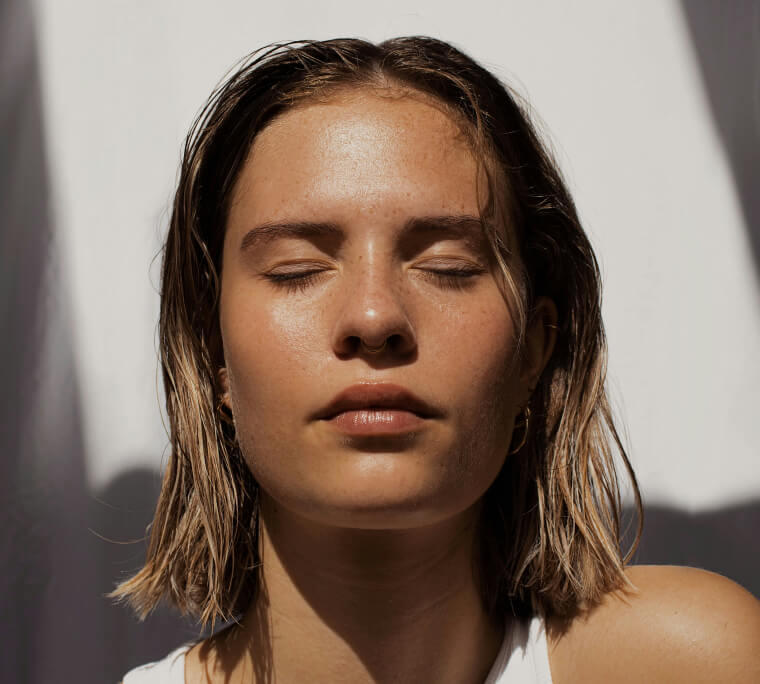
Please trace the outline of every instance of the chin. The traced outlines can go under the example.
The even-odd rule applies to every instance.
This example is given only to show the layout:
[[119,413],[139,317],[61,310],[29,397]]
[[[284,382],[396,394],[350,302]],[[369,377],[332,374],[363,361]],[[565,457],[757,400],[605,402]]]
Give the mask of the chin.
[[461,487],[461,482],[441,482],[423,481],[397,472],[385,473],[370,472],[349,478],[344,477],[334,480],[334,486],[326,487],[324,481],[318,491],[307,492],[301,491],[297,498],[282,503],[295,512],[299,512],[313,522],[334,527],[361,529],[410,529],[432,525],[446,519],[455,517],[472,506],[480,497],[481,491],[469,492]]

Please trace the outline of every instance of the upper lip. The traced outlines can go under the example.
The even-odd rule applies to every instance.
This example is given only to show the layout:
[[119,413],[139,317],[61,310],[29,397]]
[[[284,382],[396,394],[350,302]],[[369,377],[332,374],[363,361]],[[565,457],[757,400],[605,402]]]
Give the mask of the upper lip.
[[438,410],[415,395],[410,391],[399,385],[388,383],[361,383],[348,387],[335,396],[330,403],[315,414],[315,419],[329,419],[342,412],[350,410],[379,408],[407,410],[427,419],[441,414]]

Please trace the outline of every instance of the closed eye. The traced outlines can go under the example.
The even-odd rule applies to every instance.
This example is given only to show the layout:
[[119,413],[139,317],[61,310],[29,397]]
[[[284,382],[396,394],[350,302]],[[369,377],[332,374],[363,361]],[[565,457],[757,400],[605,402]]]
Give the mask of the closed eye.
[[[429,268],[415,267],[415,271],[421,276],[439,286],[449,289],[462,290],[474,284],[475,277],[484,273],[485,269],[472,265],[458,265],[445,268]],[[326,274],[327,269],[312,269],[266,273],[264,277],[276,286],[283,288],[289,292],[304,292]]]
[[325,271],[322,268],[317,270],[288,271],[276,273],[269,273],[265,274],[266,279],[278,287],[282,287],[289,292],[304,292],[310,285],[314,284]]
[[473,285],[475,277],[483,273],[483,269],[466,266],[442,269],[417,269],[421,276],[445,288],[461,290]]

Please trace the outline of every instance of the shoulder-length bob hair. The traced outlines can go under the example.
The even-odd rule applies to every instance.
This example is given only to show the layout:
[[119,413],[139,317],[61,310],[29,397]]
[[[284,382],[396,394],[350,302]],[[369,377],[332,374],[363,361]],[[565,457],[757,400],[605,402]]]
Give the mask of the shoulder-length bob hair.
[[160,348],[172,448],[152,526],[146,564],[136,575],[120,584],[111,596],[127,599],[144,618],[163,597],[203,622],[231,619],[245,611],[258,592],[258,487],[237,446],[232,418],[222,403],[218,372],[223,365],[218,309],[222,247],[232,190],[255,137],[277,116],[299,104],[354,88],[389,88],[427,96],[445,108],[465,132],[486,174],[489,197],[480,217],[501,274],[505,301],[523,332],[538,296],[553,299],[560,315],[555,350],[530,399],[530,419],[521,449],[507,458],[502,470],[484,497],[476,562],[484,605],[491,615],[539,613],[564,618],[598,602],[604,593],[628,584],[623,568],[630,556],[621,552],[621,499],[613,456],[618,453],[630,479],[642,528],[641,503],[637,484],[614,423],[605,389],[606,346],[600,311],[600,277],[596,259],[555,162],[530,123],[524,103],[488,71],[448,43],[425,37],[405,37],[374,44],[362,40],[342,39],[281,44],[253,53],[213,94],[187,136],[169,230],[164,249],[161,291]]

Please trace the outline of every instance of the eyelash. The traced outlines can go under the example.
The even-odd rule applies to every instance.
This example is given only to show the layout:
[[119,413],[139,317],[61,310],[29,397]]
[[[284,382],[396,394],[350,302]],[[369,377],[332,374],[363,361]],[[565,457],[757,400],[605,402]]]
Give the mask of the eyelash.
[[323,271],[313,271],[311,272],[302,272],[275,274],[274,273],[266,274],[266,278],[272,282],[276,286],[284,288],[287,291],[298,291],[303,292],[314,282]]
[[[482,269],[465,266],[438,270],[420,270],[420,274],[427,279],[447,289],[462,290],[473,284],[472,278],[483,273]],[[287,292],[304,292],[311,285],[315,283],[324,271],[308,271],[306,272],[276,273],[266,273],[265,277],[276,286],[284,288]]]
[[478,275],[482,274],[482,269],[464,266],[438,270],[420,270],[422,276],[447,289],[456,290],[463,290],[475,283],[473,278]]

